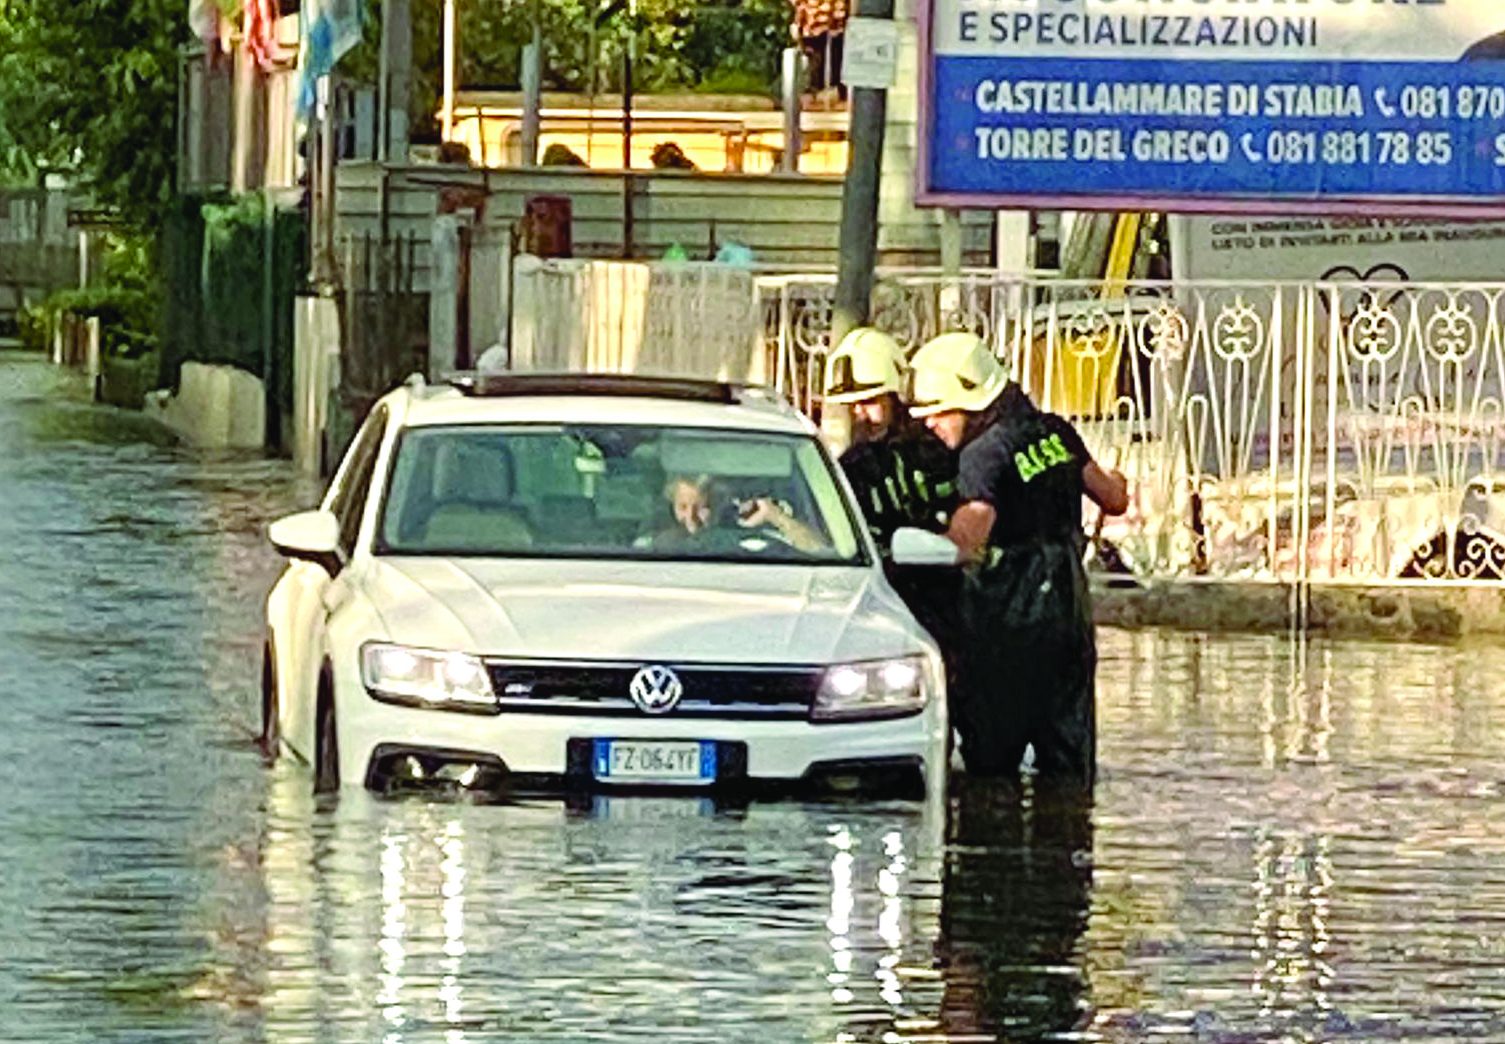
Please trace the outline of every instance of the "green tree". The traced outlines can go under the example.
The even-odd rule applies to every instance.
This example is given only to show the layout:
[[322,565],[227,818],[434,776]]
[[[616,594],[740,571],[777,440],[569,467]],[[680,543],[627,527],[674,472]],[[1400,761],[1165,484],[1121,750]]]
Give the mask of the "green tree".
[[38,170],[25,149],[14,138],[9,132],[4,119],[4,114],[0,111],[0,185],[13,184],[29,184],[35,182],[38,176]]
[[[793,15],[792,0],[638,0],[635,84],[642,91],[701,91],[723,93],[772,93],[776,88],[781,50],[789,44]],[[511,90],[520,87],[521,53],[531,37],[535,9],[543,32],[545,89],[575,92],[620,91],[623,52],[631,27],[626,0],[458,0],[457,15],[461,31],[461,84]],[[442,76],[441,2],[412,4],[414,43],[413,123],[416,132],[435,134]],[[374,0],[365,42],[341,67],[346,74],[370,82],[377,78],[381,4]]]
[[712,92],[761,93],[775,91],[782,49],[790,45],[793,10],[789,0],[727,0],[686,5],[675,0],[640,0],[641,33],[638,52],[651,71],[648,83],[653,89],[685,89]]
[[0,162],[14,168],[67,170],[103,204],[116,207],[128,221],[151,228],[170,202],[175,184],[178,47],[187,37],[186,5],[178,0],[0,0]]
[[[0,0],[0,174],[33,178],[38,168],[69,170],[105,204],[116,206],[130,221],[151,228],[170,204],[175,183],[178,49],[189,36],[183,0]],[[546,88],[565,91],[621,90],[622,53],[630,30],[637,34],[635,81],[645,91],[771,92],[777,82],[779,51],[787,44],[792,17],[791,0],[639,0],[636,26],[629,26],[626,0],[459,0],[462,46],[461,83],[506,88],[518,87],[522,48],[530,38],[535,7],[544,32]],[[432,131],[439,97],[441,44],[439,0],[414,2],[414,129]],[[365,44],[342,65],[346,73],[371,82],[376,78],[381,3],[373,0]]]

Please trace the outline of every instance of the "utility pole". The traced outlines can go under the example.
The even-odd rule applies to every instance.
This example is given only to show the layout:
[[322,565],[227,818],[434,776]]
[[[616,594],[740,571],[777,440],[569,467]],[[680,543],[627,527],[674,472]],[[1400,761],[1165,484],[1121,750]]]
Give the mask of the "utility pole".
[[542,49],[542,28],[537,0],[533,0],[530,6],[532,22],[532,35],[530,43],[523,48],[521,79],[523,91],[524,113],[522,133],[522,166],[527,167],[537,166],[541,123]]
[[310,125],[313,138],[313,158],[309,172],[312,251],[311,267],[314,284],[323,287],[333,286],[336,276],[334,224],[334,201],[336,152],[334,138],[334,113],[333,94],[329,77],[322,77],[316,84],[316,105]]
[[[868,322],[876,262],[879,191],[886,116],[886,89],[856,87],[851,90],[848,169],[843,188],[838,275],[832,335],[833,347],[847,332]],[[857,0],[853,12],[856,17],[893,20],[894,0]]]
[[[883,88],[853,87],[850,94],[849,162],[843,188],[837,280],[830,345],[833,350],[852,329],[865,325],[869,321],[877,252],[879,190],[885,131],[887,91]],[[822,412],[822,427],[835,445],[844,445],[850,436],[849,410],[826,408]],[[851,11],[855,17],[893,21],[894,0],[857,0]]]
[[405,164],[408,159],[409,117],[412,65],[412,29],[410,0],[384,0],[382,11],[379,98],[381,127],[378,137],[378,158],[384,163]]
[[782,56],[781,80],[784,123],[784,149],[780,167],[783,173],[798,173],[802,147],[802,100],[804,64],[802,51],[796,46],[785,47]]
[[456,17],[456,0],[443,0],[442,49],[442,106],[441,117],[442,139],[447,142],[451,140],[453,135],[458,49]]
[[622,257],[628,261],[633,257],[635,232],[634,223],[634,203],[635,187],[632,174],[632,146],[633,124],[632,116],[634,63],[637,41],[637,0],[629,0],[627,16],[627,37],[623,55],[622,127],[623,137],[623,248]]

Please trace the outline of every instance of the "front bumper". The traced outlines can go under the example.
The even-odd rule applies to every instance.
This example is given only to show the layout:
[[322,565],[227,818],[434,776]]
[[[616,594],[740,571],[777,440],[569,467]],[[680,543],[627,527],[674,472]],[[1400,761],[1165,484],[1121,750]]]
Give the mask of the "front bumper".
[[[764,789],[803,785],[832,789],[922,789],[944,777],[946,721],[943,704],[935,699],[918,715],[880,721],[814,725],[804,721],[730,721],[714,719],[632,718],[510,713],[491,718],[395,706],[373,701],[362,692],[339,720],[342,778],[386,790],[393,781],[456,777],[446,766],[479,766],[466,784],[545,792],[622,787],[593,778],[590,750],[594,739],[697,740],[717,743],[718,778],[708,789]],[[707,786],[677,785],[672,790],[690,793],[706,790]]]
[[435,787],[530,796],[574,796],[617,791],[715,797],[779,796],[784,794],[884,796],[922,800],[927,796],[928,768],[923,758],[845,759],[814,763],[798,780],[747,776],[745,746],[739,743],[718,743],[719,774],[714,783],[699,786],[643,783],[618,783],[596,780],[590,769],[590,741],[571,741],[570,766],[564,774],[515,773],[500,758],[488,752],[430,748],[393,744],[380,746],[372,753],[365,780],[366,788],[386,793]]

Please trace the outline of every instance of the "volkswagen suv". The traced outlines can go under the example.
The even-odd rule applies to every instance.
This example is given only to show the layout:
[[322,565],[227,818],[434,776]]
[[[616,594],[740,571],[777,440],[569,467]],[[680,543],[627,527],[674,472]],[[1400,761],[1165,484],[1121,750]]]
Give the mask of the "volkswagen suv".
[[767,782],[851,787],[878,781],[923,795],[946,769],[945,677],[937,649],[889,586],[849,489],[807,419],[771,393],[722,384],[623,377],[486,375],[427,386],[417,378],[379,401],[354,439],[320,508],[274,522],[268,537],[289,562],[269,595],[263,678],[263,738],[270,752],[287,751],[310,766],[316,790],[358,783],[379,790],[407,783],[576,791],[628,786],[716,791]]

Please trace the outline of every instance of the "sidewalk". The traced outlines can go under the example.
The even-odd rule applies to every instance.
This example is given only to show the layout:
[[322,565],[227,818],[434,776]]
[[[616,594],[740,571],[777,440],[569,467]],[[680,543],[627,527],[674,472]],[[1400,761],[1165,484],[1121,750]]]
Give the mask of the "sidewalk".
[[[1313,587],[1310,594],[1309,632],[1328,636],[1429,641],[1448,641],[1471,636],[1505,636],[1505,589],[1497,586],[1416,586],[1377,588],[1353,587]],[[1293,624],[1294,591],[1286,585],[1270,583],[1143,582],[1137,587],[1107,587],[1099,575],[1094,578],[1095,618],[1100,625],[1130,628],[1162,627],[1209,632],[1285,632]]]

